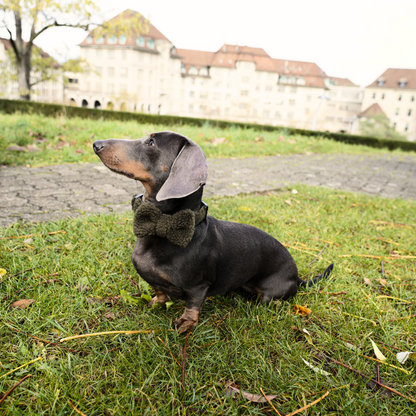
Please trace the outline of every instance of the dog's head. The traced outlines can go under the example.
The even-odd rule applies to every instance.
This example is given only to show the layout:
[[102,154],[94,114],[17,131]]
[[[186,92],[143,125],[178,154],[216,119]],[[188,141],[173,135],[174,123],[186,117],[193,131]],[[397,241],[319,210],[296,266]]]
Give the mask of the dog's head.
[[141,182],[149,195],[155,196],[157,201],[162,201],[175,198],[182,198],[193,193],[206,183],[207,173],[207,165],[205,156],[201,148],[192,141],[184,136],[173,132],[158,132],[137,140],[126,140],[112,139],[94,142],[93,149],[103,162],[110,170]]

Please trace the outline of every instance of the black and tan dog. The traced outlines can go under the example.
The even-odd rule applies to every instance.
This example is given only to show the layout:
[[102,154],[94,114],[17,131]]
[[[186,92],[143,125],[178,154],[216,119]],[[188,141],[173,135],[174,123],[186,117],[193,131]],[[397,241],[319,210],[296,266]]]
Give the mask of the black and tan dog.
[[93,150],[110,170],[141,182],[146,190],[144,196],[134,198],[132,202],[135,213],[134,230],[138,238],[131,259],[136,270],[155,290],[156,295],[152,302],[159,302],[163,307],[170,297],[187,300],[185,311],[175,325],[179,332],[185,332],[196,326],[202,305],[206,297],[225,293],[241,288],[260,297],[262,302],[268,302],[273,299],[286,299],[295,295],[299,285],[310,285],[330,274],[333,264],[329,266],[323,274],[308,282],[301,280],[294,260],[285,247],[270,235],[252,226],[219,220],[207,215],[207,207],[201,200],[207,176],[207,163],[201,148],[186,137],[173,132],[157,132],[138,140],[119,140],[113,139],[93,142]]

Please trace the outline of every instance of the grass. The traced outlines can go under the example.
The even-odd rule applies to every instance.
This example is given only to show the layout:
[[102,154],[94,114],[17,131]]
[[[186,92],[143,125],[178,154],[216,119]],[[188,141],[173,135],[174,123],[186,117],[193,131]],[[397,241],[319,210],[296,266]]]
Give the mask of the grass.
[[[398,258],[416,255],[416,203],[408,201],[391,200],[332,190],[299,186],[297,195],[288,190],[268,194],[208,199],[211,214],[219,218],[251,224],[265,230],[287,245],[298,265],[300,275],[310,277],[321,272],[333,261],[336,267],[330,278],[314,287],[301,290],[294,299],[264,305],[238,294],[210,298],[204,304],[200,323],[187,342],[184,378],[181,369],[186,338],[171,330],[172,324],[182,312],[185,302],[176,300],[168,310],[148,307],[122,269],[139,285],[141,293],[152,294],[143,280],[139,279],[129,260],[134,246],[130,215],[91,216],[34,225],[18,224],[0,231],[0,267],[8,270],[0,286],[0,340],[0,391],[4,393],[28,374],[33,374],[6,398],[2,405],[6,415],[76,415],[69,402],[87,415],[155,414],[160,415],[251,415],[274,414],[267,403],[256,404],[239,397],[225,397],[225,388],[232,383],[251,393],[277,394],[273,404],[281,414],[287,414],[319,398],[329,389],[329,395],[308,409],[308,415],[357,415],[390,414],[407,416],[414,413],[415,404],[408,399],[370,389],[365,385],[376,373],[376,362],[362,356],[374,357],[370,338],[378,345],[389,363],[404,371],[380,363],[379,368],[383,382],[408,397],[416,397],[415,363],[410,360],[401,366],[394,357],[397,351],[415,351],[416,258]],[[119,330],[155,330],[149,334],[96,336],[59,343],[60,338],[78,334]],[[366,375],[365,380],[340,365],[322,360],[325,355],[335,359]],[[11,303],[22,299],[35,299],[32,305],[22,310],[11,308]],[[295,305],[310,308],[308,317],[295,314]],[[40,356],[40,360],[4,377],[6,373]],[[303,362],[302,358],[330,374],[316,373]],[[361,352],[349,350],[346,341],[358,347]],[[11,239],[3,238],[32,234],[43,235]],[[308,267],[325,245],[325,249],[316,261]],[[310,339],[301,331],[305,328],[310,332]],[[47,234],[62,230],[66,233]],[[384,281],[381,268],[383,258]]]
[[[33,115],[22,115],[18,114],[10,115],[0,114],[0,122],[2,129],[0,136],[0,165],[25,165],[38,166],[63,163],[86,162],[97,162],[97,158],[92,151],[93,140],[113,138],[135,139],[143,137],[151,132],[166,130],[174,130],[190,138],[199,144],[209,158],[235,157],[239,158],[257,156],[323,153],[337,154],[341,153],[352,154],[364,154],[371,155],[389,153],[384,149],[376,149],[360,145],[351,145],[322,138],[316,138],[298,135],[290,136],[283,130],[279,132],[263,132],[251,129],[233,128],[222,129],[213,127],[207,124],[203,127],[181,126],[168,126],[148,124],[139,124],[135,122],[123,122],[99,120],[55,118]],[[19,146],[24,147],[25,151],[6,150],[11,146]],[[400,155],[407,155],[404,151],[396,150],[390,153]],[[27,150],[27,145],[36,145],[32,152]]]

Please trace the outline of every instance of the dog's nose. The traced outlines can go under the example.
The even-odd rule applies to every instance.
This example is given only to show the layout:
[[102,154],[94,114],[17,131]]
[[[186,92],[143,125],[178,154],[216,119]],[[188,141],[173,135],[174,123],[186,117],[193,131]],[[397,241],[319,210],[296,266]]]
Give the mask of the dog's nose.
[[101,141],[95,141],[93,144],[93,149],[95,153],[98,153],[104,146],[103,142]]

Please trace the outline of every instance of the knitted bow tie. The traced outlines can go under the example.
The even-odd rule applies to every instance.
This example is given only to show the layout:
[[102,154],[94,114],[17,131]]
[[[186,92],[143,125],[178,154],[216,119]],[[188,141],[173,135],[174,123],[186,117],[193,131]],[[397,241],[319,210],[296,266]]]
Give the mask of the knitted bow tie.
[[141,194],[132,198],[132,208],[134,212],[133,229],[135,235],[140,238],[147,236],[158,236],[168,239],[170,242],[183,248],[187,246],[192,239],[196,226],[206,218],[208,207],[204,202],[202,206],[198,211],[193,211],[189,209],[180,211],[172,215],[164,214],[156,207],[152,204],[148,202],[143,202]]

